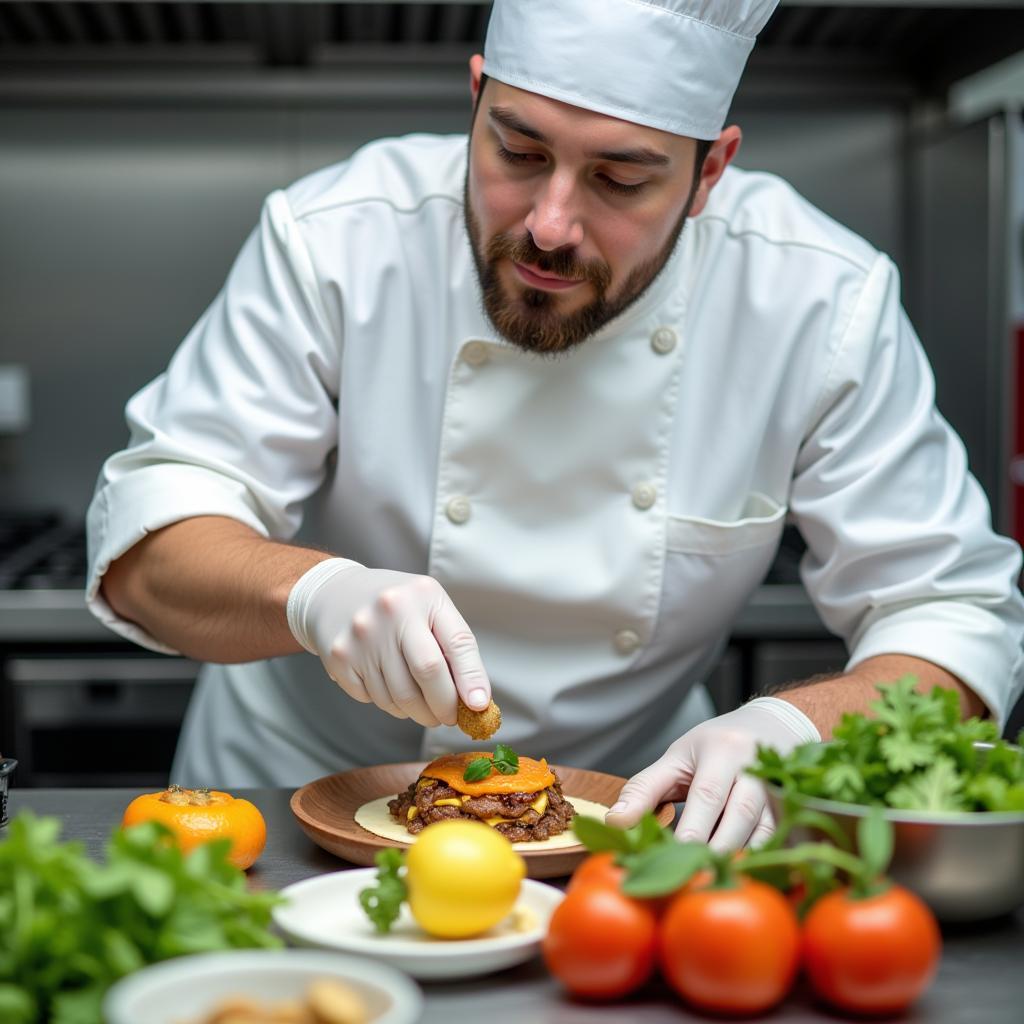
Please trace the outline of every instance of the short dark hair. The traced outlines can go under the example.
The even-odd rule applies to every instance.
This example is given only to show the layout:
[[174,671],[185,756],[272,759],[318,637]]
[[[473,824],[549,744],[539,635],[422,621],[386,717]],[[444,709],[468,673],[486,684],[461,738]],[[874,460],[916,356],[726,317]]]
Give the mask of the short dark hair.
[[[695,170],[695,176],[699,177],[706,158],[713,144],[713,140],[696,139]],[[470,126],[470,131],[472,131],[476,116],[488,77],[485,73],[481,73],[480,86],[473,109]]]
[[705,160],[712,147],[714,140],[696,139],[695,173],[698,178],[701,173]]
[[479,89],[477,93],[472,112],[470,124],[470,135],[472,132],[479,107],[484,93],[485,87],[488,81],[488,77],[485,73],[481,73]]

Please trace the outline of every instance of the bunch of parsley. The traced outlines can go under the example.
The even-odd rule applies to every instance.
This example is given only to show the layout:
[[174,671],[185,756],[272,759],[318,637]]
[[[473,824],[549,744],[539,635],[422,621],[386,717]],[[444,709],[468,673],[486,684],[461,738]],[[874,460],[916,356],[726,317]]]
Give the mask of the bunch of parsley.
[[[1024,811],[1024,756],[1019,749],[1000,739],[995,723],[974,718],[961,722],[957,692],[937,687],[927,693],[916,692],[916,677],[906,676],[892,683],[877,686],[881,698],[871,702],[872,718],[860,713],[846,713],[829,743],[804,745],[785,755],[769,748],[759,748],[758,757],[750,772],[791,792],[844,802],[923,811]],[[992,744],[991,748],[977,748],[974,743]]]
[[149,822],[111,835],[105,865],[86,858],[79,843],[59,841],[60,821],[23,813],[12,820],[7,838],[0,845],[0,1020],[7,1024],[101,1024],[101,1002],[108,987],[120,977],[152,962],[183,954],[240,947],[274,947],[282,944],[268,929],[276,893],[248,893],[244,873],[227,861],[228,840],[205,844],[184,857],[164,826]]

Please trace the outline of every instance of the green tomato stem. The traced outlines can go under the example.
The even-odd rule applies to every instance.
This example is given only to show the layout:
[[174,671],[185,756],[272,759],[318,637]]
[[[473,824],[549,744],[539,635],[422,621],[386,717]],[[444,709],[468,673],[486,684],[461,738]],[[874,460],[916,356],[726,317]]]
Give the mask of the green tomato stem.
[[858,857],[824,843],[803,843],[792,847],[762,851],[752,851],[732,866],[739,871],[755,870],[762,867],[788,866],[797,867],[802,861],[817,860],[845,872],[853,879],[861,879],[865,873],[865,865]]

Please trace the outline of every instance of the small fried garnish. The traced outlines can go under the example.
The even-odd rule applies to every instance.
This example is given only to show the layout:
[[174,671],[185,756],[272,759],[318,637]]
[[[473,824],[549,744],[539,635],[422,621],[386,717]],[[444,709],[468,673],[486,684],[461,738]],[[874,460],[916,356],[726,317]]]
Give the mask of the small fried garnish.
[[307,996],[308,1003],[318,1024],[366,1024],[368,1017],[367,1008],[357,991],[334,980],[322,980],[313,984],[308,991]]
[[269,1015],[266,1019],[267,1024],[312,1024],[311,1012],[308,1006],[300,1001],[288,1001],[275,1004],[269,1011]]
[[484,740],[488,739],[497,732],[501,724],[501,714],[500,709],[492,699],[486,709],[477,712],[469,707],[459,698],[457,712],[457,723],[460,730],[475,740]]
[[244,1019],[259,1019],[263,1011],[263,1006],[259,1001],[243,995],[237,995],[222,999],[211,1016],[207,1018],[206,1024],[231,1024],[232,1021]]
[[369,1011],[359,991],[335,979],[320,979],[311,983],[303,1000],[291,1000],[265,1004],[242,995],[225,997],[210,1013],[193,1024],[368,1024]]

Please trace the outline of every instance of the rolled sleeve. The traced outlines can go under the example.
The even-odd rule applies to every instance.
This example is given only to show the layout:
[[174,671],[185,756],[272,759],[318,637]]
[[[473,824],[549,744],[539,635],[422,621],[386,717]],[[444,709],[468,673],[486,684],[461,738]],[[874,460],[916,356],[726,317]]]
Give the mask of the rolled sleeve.
[[1017,544],[992,532],[988,502],[968,468],[964,444],[935,409],[933,376],[918,339],[900,305],[898,275],[890,261],[881,255],[869,272],[837,352],[814,421],[802,447],[790,497],[793,516],[809,546],[800,569],[806,588],[825,624],[846,641],[850,654],[849,667],[878,654],[907,654],[945,667],[971,688],[1001,724],[1024,687],[1021,652],[1024,635],[1024,606],[1018,585],[1022,557]]
[[938,665],[960,679],[981,699],[1000,728],[1004,725],[1010,709],[1021,694],[1022,658],[1018,631],[1008,627],[999,614],[969,603],[950,601],[921,603],[899,610],[883,609],[876,621],[869,623],[852,645],[847,671],[870,657],[888,654],[902,654],[918,657]]
[[331,452],[337,445],[337,398],[341,339],[320,298],[313,261],[283,193],[273,193],[265,203],[259,225],[243,246],[223,289],[177,350],[166,372],[131,398],[126,408],[131,444],[105,461],[87,517],[89,568],[86,597],[91,612],[115,632],[153,650],[177,654],[157,639],[117,616],[100,595],[101,580],[111,563],[149,533],[190,517],[212,515],[234,518],[265,536],[288,540],[301,526],[303,503],[323,482]]
[[269,530],[251,506],[251,496],[243,484],[228,477],[197,466],[169,463],[149,465],[124,474],[98,492],[88,511],[87,522],[89,572],[86,587],[86,604],[92,614],[111,630],[140,645],[161,653],[176,654],[180,652],[159,641],[136,624],[120,617],[103,598],[100,589],[102,578],[111,564],[148,534],[179,521],[196,516],[215,515],[237,519],[265,537]]

